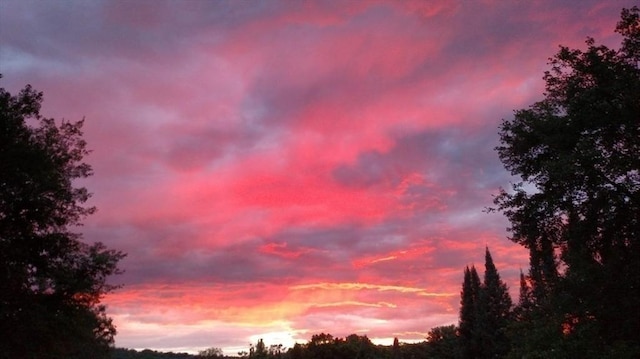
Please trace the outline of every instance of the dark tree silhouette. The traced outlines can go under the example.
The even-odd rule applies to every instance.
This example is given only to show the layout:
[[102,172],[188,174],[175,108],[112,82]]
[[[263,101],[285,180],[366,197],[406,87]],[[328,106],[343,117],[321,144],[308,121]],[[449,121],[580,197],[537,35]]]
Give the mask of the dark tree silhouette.
[[254,347],[252,343],[250,346],[249,354],[249,358],[256,358],[260,359],[269,357],[269,354],[265,344],[264,345],[263,339],[259,339],[255,346]]
[[224,357],[222,349],[217,347],[212,347],[199,351],[197,358],[202,359],[223,358]]
[[512,240],[528,248],[531,254],[531,272],[532,296],[542,322],[552,326],[545,331],[560,336],[555,340],[546,340],[547,353],[564,352],[565,357],[578,357],[629,356],[640,356],[640,278],[638,271],[640,264],[640,11],[636,7],[624,10],[615,31],[623,36],[620,50],[609,49],[588,38],[586,51],[564,47],[550,60],[551,70],[545,73],[546,90],[544,99],[525,109],[517,111],[513,120],[503,122],[500,129],[501,145],[497,148],[500,158],[507,169],[522,179],[511,191],[502,190],[495,202],[511,222]]
[[400,359],[401,357],[401,351],[399,341],[397,337],[394,337],[394,339],[392,347],[392,359]]
[[458,331],[455,325],[450,325],[446,326],[441,326],[432,328],[427,335],[428,348],[429,358],[453,359],[457,359],[461,356],[460,348],[460,344],[458,335]]
[[479,315],[481,315],[479,308],[480,304],[480,295],[481,285],[479,277],[474,266],[470,268],[467,266],[464,271],[464,277],[461,294],[461,303],[458,328],[459,332],[462,355],[463,358],[478,358],[480,354],[480,345],[479,340],[478,327],[480,320]]
[[506,283],[501,280],[488,248],[485,253],[485,267],[484,280],[481,284],[480,279],[474,266],[465,268],[461,296],[461,302],[458,332],[461,349],[460,353],[463,358],[487,358],[504,357],[509,351],[509,337],[507,333],[510,324],[512,304]]
[[484,311],[485,322],[483,324],[483,330],[482,357],[487,358],[504,357],[509,350],[509,342],[506,331],[509,324],[512,302],[507,285],[500,278],[500,276],[493,262],[489,249],[487,247],[485,255],[485,271],[482,289],[483,300],[479,310]]
[[90,245],[81,242],[80,235],[72,231],[72,227],[80,225],[81,219],[95,211],[94,207],[82,207],[90,195],[85,188],[75,186],[74,180],[92,175],[91,167],[81,161],[88,153],[81,132],[82,122],[56,124],[54,120],[41,117],[39,113],[42,95],[27,85],[16,97],[0,87],[0,339],[0,358],[99,358],[108,356],[108,348],[112,345],[115,328],[100,304],[101,296],[114,288],[105,282],[108,276],[117,272],[117,263],[124,255],[120,252],[106,249],[101,243]]

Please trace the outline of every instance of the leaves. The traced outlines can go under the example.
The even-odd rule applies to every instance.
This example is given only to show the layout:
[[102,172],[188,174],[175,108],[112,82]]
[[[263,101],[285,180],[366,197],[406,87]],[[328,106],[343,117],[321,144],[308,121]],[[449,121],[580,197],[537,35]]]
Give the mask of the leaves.
[[99,302],[104,294],[115,288],[106,282],[108,276],[118,273],[117,262],[125,256],[121,252],[108,249],[100,243],[89,245],[82,242],[80,235],[72,231],[84,217],[93,213],[96,208],[83,206],[91,196],[85,187],[76,187],[74,181],[92,175],[91,167],[82,160],[89,152],[82,137],[82,121],[57,123],[52,119],[43,118],[39,112],[43,96],[28,85],[15,97],[0,87],[0,334],[8,344],[3,349],[3,353],[11,357],[65,358],[106,357],[115,333],[115,327]]
[[[624,9],[616,31],[624,37],[619,50],[610,49],[588,38],[586,51],[562,47],[549,63],[551,69],[545,73],[545,98],[526,109],[516,111],[513,120],[503,121],[500,130],[501,145],[496,148],[505,168],[522,179],[511,191],[501,190],[494,202],[510,221],[511,239],[530,249],[530,297],[538,313],[530,319],[553,326],[538,333],[560,333],[578,344],[565,346],[566,355],[588,357],[599,350],[618,342],[634,342],[639,345],[637,335],[640,319],[633,304],[640,302],[640,278],[637,271],[640,266],[640,125],[640,8]],[[597,349],[583,351],[577,347]]]

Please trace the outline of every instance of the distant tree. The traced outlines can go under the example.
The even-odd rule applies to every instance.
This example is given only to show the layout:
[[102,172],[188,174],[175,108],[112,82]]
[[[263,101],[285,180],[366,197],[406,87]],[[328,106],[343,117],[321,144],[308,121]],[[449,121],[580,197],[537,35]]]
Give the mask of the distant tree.
[[39,112],[43,95],[27,85],[16,97],[0,87],[0,339],[0,358],[107,358],[116,330],[100,301],[103,295],[115,288],[106,282],[107,277],[118,272],[117,263],[125,255],[120,252],[108,249],[100,243],[89,245],[82,242],[80,235],[72,231],[73,227],[81,224],[81,219],[94,212],[96,208],[83,206],[91,194],[83,187],[77,187],[75,181],[92,175],[91,167],[81,161],[88,152],[81,133],[82,122],[72,123],[63,121],[59,126],[53,119],[43,118]]
[[307,344],[306,349],[311,358],[320,359],[335,359],[337,355],[336,354],[335,338],[331,334],[327,333],[321,333],[312,335],[311,340]]
[[335,337],[327,333],[313,334],[311,340],[305,344],[296,343],[292,348],[288,350],[285,357],[293,359],[328,359],[387,358],[393,355],[393,348],[387,347],[375,346],[366,335],[360,336],[356,334],[352,334],[344,338]]
[[432,328],[428,333],[427,338],[429,358],[448,359],[456,359],[460,357],[460,344],[458,336],[458,330],[455,325],[450,325],[448,326],[441,326]]
[[394,337],[394,339],[392,347],[392,359],[400,359],[402,354],[401,351],[399,341],[397,337]]
[[637,272],[640,266],[640,11],[638,7],[623,10],[615,31],[623,37],[619,50],[612,50],[588,38],[586,51],[564,47],[550,60],[551,70],[544,74],[546,85],[545,98],[526,109],[516,111],[514,119],[503,122],[500,129],[501,145],[497,148],[500,158],[507,169],[522,179],[511,191],[502,190],[495,203],[511,222],[511,239],[529,249],[531,264],[530,277],[536,318],[549,326],[543,333],[555,333],[557,340],[547,340],[549,353],[564,351],[567,357],[601,357],[615,354],[630,357],[640,356],[640,277]]
[[218,358],[223,358],[224,356],[223,352],[221,348],[213,347],[212,347],[198,352],[198,357],[203,359]]
[[355,334],[351,334],[342,340],[338,339],[333,341],[337,344],[335,350],[334,358],[337,359],[362,358],[373,358],[378,356],[377,349],[376,347],[366,335],[362,336]]
[[309,344],[314,344],[318,345],[331,344],[333,343],[335,338],[330,334],[328,333],[319,333],[321,334],[316,334],[312,335],[311,340]]
[[299,343],[295,343],[293,347],[288,350],[288,354],[290,359],[302,359],[306,358],[305,347],[305,346]]
[[[197,359],[200,357],[186,353],[163,352],[147,349],[140,351],[132,350],[134,349],[115,348],[112,352],[111,359]],[[91,356],[86,357],[91,359]]]
[[422,342],[418,343],[403,343],[400,347],[401,354],[401,358],[405,359],[409,359],[430,358],[437,359],[437,357],[433,358],[430,354],[430,350],[428,342]]
[[269,358],[282,358],[283,354],[284,352],[285,354],[285,349],[283,345],[281,344],[274,344],[270,345],[268,349],[267,348]]
[[250,346],[249,357],[259,359],[268,358],[269,354],[265,344],[264,345],[263,339],[259,339],[255,346],[251,344]]

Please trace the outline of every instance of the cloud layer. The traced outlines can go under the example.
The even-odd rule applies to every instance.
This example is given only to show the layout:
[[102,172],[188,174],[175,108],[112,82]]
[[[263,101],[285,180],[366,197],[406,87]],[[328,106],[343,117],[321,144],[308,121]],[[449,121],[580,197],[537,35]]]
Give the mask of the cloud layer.
[[494,154],[500,120],[541,98],[546,59],[555,53],[559,44],[580,48],[587,35],[614,46],[618,40],[612,32],[624,2],[415,1],[295,2],[269,1],[251,3],[230,1],[74,2],[4,1],[0,4],[0,70],[4,75],[1,85],[14,93],[28,82],[45,93],[44,116],[75,121],[86,117],[85,136],[94,153],[88,158],[96,175],[83,183],[95,194],[91,202],[100,209],[81,229],[87,242],[100,241],[129,254],[122,263],[124,288],[104,298],[119,330],[117,346],[190,351],[217,345],[232,354],[261,337],[269,344],[305,341],[314,333],[330,332],[334,335],[364,334],[381,342],[423,340],[430,327],[456,323],[463,266],[474,263],[481,267],[485,245],[490,247],[501,275],[515,291],[519,270],[527,266],[527,252],[506,240],[506,222],[501,215],[482,213],[498,189],[512,180]]

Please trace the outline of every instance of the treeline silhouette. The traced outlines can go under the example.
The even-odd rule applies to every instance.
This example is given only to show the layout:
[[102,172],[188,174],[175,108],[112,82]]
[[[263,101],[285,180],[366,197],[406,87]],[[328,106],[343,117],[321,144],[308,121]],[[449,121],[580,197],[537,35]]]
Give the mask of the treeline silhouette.
[[321,333],[312,336],[311,340],[304,344],[296,344],[291,348],[285,348],[281,345],[273,345],[266,347],[261,340],[250,346],[249,351],[244,351],[233,356],[215,355],[194,355],[183,353],[161,352],[150,350],[136,351],[131,349],[115,348],[112,355],[112,359],[176,359],[243,358],[278,359],[290,359],[325,358],[329,359],[382,358],[394,359],[407,358],[440,358],[437,353],[439,349],[426,342],[412,344],[395,342],[393,346],[376,345],[371,342],[367,336],[360,336],[353,334],[343,338],[337,337],[325,333]]
[[200,358],[199,356],[186,353],[162,352],[148,349],[137,351],[133,349],[119,348],[115,348],[112,352],[111,358],[116,359],[189,359]]

